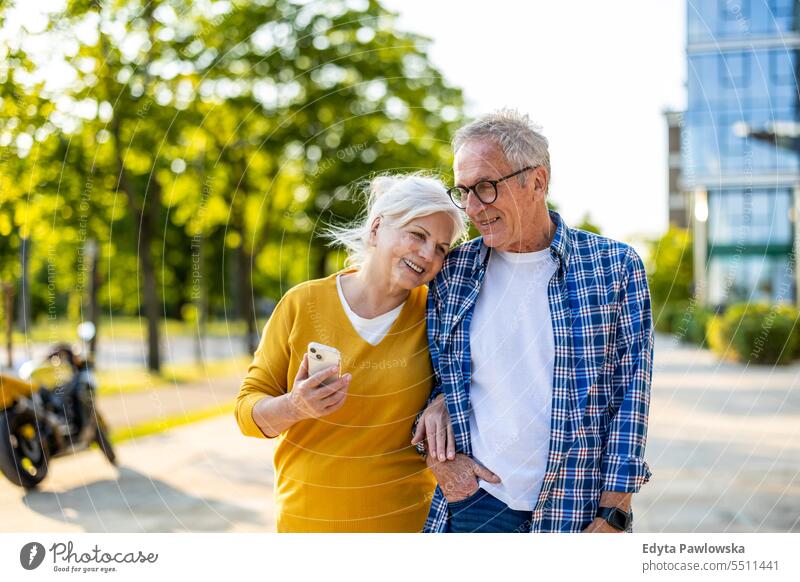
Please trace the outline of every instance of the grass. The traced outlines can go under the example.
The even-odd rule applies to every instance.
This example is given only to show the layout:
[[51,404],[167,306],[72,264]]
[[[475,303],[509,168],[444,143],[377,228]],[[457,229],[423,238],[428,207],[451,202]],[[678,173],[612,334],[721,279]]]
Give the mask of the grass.
[[232,376],[243,376],[252,357],[243,355],[235,357],[209,361],[201,365],[193,363],[172,364],[163,365],[161,374],[153,374],[145,369],[101,370],[96,372],[99,396],[129,394],[160,387],[174,386],[176,384],[185,384],[198,383],[210,378]]

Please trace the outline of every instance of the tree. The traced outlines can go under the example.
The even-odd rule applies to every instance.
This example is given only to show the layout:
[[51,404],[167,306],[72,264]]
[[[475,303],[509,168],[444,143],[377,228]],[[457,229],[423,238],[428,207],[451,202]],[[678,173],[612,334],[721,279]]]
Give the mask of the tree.
[[[184,0],[68,0],[63,11],[50,13],[45,31],[21,31],[20,36],[53,46],[48,60],[61,61],[72,73],[62,85],[52,86],[43,78],[46,62],[29,59],[20,41],[2,70],[24,90],[24,99],[3,129],[13,143],[33,143],[28,154],[15,157],[13,187],[3,200],[3,208],[35,231],[31,268],[40,275],[49,269],[46,249],[59,248],[57,285],[73,312],[81,310],[82,250],[85,239],[98,240],[103,277],[98,296],[108,310],[144,314],[148,323],[148,366],[156,372],[160,368],[159,319],[236,306],[247,325],[247,350],[255,348],[257,296],[278,296],[284,287],[338,266],[318,234],[323,223],[353,220],[363,209],[363,200],[352,196],[353,185],[376,171],[425,169],[450,172],[450,138],[462,116],[461,91],[448,85],[426,58],[426,39],[396,30],[393,15],[374,0],[356,4],[322,0],[301,5],[285,0],[210,3]],[[0,212],[0,256],[19,257],[20,238],[5,234]],[[33,290],[37,297],[47,297],[47,284],[36,275]],[[32,208],[50,220],[20,220]],[[229,273],[235,281],[231,295]]]
[[583,230],[597,234],[602,234],[599,226],[596,225],[592,220],[590,215],[587,211],[583,216],[581,223],[577,225],[577,228]]
[[693,273],[693,258],[691,232],[687,230],[671,226],[664,235],[651,243],[651,263],[648,269],[650,294],[654,304],[660,306],[687,301],[692,297]]

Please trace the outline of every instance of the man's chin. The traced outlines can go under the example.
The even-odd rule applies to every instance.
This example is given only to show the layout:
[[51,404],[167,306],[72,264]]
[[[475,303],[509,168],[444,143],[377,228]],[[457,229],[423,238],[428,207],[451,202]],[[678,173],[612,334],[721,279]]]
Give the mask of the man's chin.
[[494,248],[501,246],[504,242],[503,237],[495,233],[491,233],[482,234],[484,244],[489,247]]

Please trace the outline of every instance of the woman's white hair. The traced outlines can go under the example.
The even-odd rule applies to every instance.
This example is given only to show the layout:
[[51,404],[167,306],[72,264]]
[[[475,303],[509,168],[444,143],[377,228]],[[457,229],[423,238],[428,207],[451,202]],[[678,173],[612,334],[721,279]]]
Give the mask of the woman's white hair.
[[[515,171],[526,166],[544,166],[547,171],[549,188],[551,173],[548,139],[541,133],[541,127],[533,123],[527,114],[523,114],[515,109],[505,108],[482,116],[457,130],[452,141],[453,152],[457,152],[465,143],[483,140],[492,140],[500,146],[507,160]],[[525,173],[517,177],[522,186],[525,182]]]
[[422,173],[416,173],[405,175],[380,175],[371,179],[361,191],[367,196],[367,205],[365,214],[353,224],[345,226],[328,226],[323,235],[332,240],[330,244],[344,246],[348,254],[346,265],[361,268],[369,256],[369,238],[373,223],[380,217],[383,224],[403,226],[415,219],[444,211],[453,221],[453,235],[450,246],[463,240],[466,234],[466,226],[464,214],[452,203],[442,182],[438,179]]

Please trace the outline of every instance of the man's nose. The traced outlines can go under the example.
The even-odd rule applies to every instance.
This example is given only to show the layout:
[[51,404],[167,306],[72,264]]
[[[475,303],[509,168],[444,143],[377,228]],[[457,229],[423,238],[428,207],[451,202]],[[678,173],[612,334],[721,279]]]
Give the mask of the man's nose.
[[485,206],[477,197],[474,192],[470,192],[467,198],[467,202],[465,208],[466,213],[471,217],[479,216],[477,215],[482,212]]

